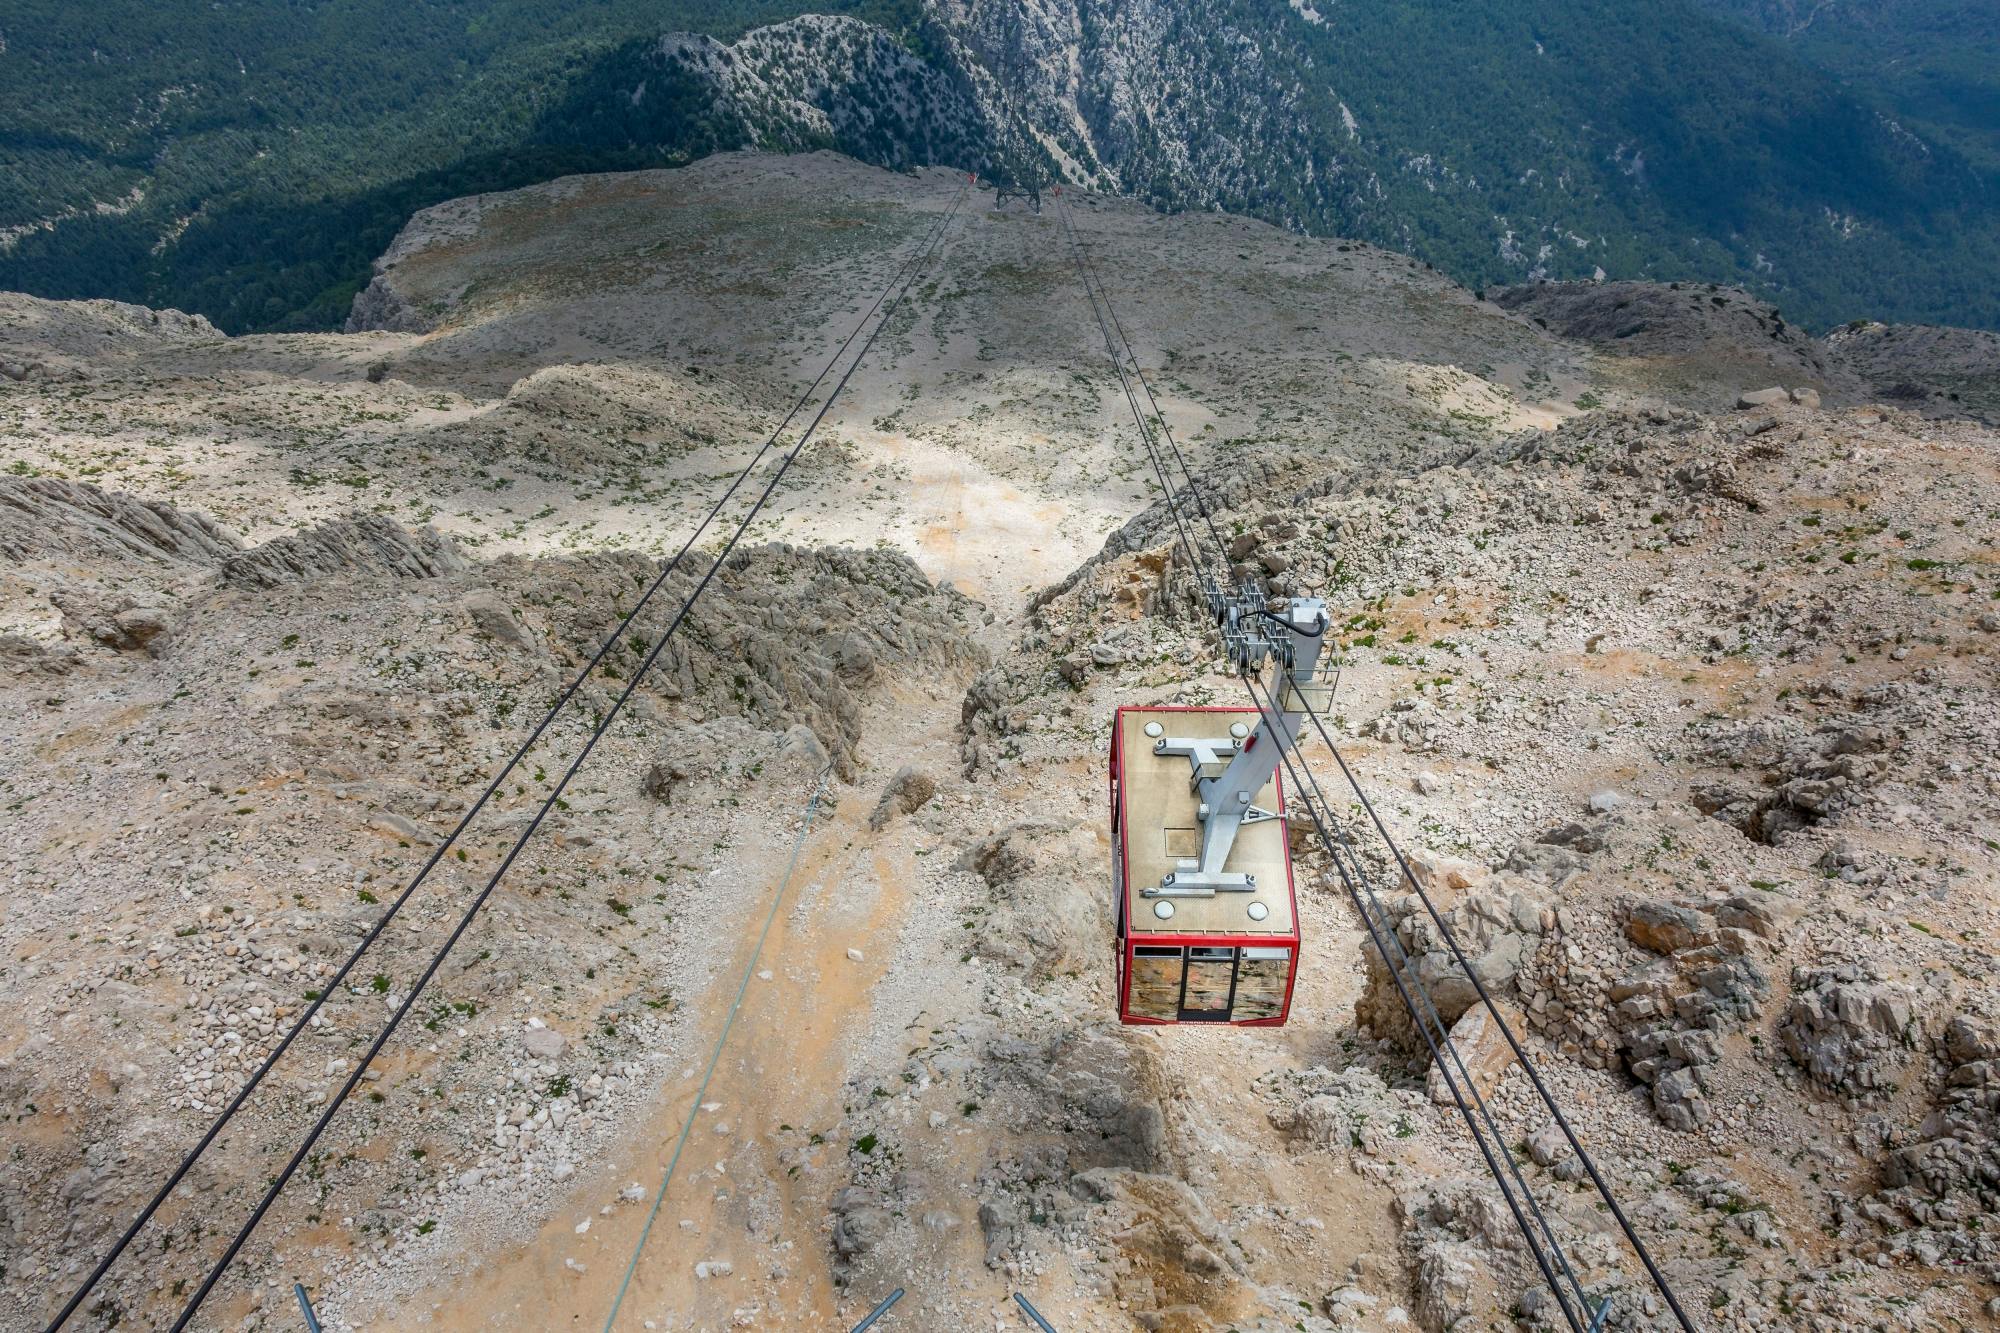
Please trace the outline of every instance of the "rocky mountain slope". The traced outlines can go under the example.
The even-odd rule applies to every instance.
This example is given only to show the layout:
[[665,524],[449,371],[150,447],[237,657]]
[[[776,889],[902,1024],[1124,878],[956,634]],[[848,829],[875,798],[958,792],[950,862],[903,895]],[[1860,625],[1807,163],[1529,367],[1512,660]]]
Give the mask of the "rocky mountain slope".
[[1856,321],[1818,339],[1786,321],[1776,308],[1741,291],[1710,284],[1606,283],[1543,283],[1491,290],[1486,295],[1503,308],[1529,317],[1541,327],[1617,354],[1673,368],[1690,393],[1701,380],[1717,384],[1728,369],[1765,365],[1772,377],[1795,386],[1810,386],[1847,401],[1884,400],[1933,416],[1964,416],[2000,426],[2000,336],[1981,331]]
[[827,147],[894,170],[933,164],[976,164],[986,159],[1003,132],[992,107],[981,104],[952,72],[927,62],[881,27],[848,16],[806,15],[794,20],[753,30],[731,44],[685,32],[635,44],[622,55],[630,64],[621,79],[611,67],[599,67],[599,79],[631,87],[626,106],[592,107],[593,115],[612,110],[621,118],[610,131],[637,143],[677,143],[689,138],[689,123],[702,124],[708,150],[748,145],[787,153]]
[[[1680,3],[1639,11],[1596,3],[1267,7],[1215,0],[1130,5],[1071,0],[1035,5],[939,0],[937,19],[972,80],[993,100],[1026,118],[1055,158],[1164,208],[1217,207],[1309,231],[1357,236],[1415,254],[1473,285],[1537,278],[1680,278],[1743,285],[1811,325],[1931,307],[1933,323],[1992,325],[1990,294],[1944,275],[1939,263],[1992,271],[1991,182],[1961,159],[1765,44]],[[1858,275],[1862,253],[1923,288],[1895,295]],[[1920,216],[1955,219],[1907,258],[1897,232]],[[1738,98],[1751,85],[1761,90],[1754,110]]]
[[[544,1327],[608,1312],[686,1117],[695,1125],[619,1326],[845,1328],[898,1285],[910,1328],[1014,1327],[1017,1289],[1065,1330],[1504,1329],[1561,1325],[1458,1118],[1442,1104],[1350,902],[1305,840],[1297,848],[1307,955],[1288,1027],[1254,1032],[1121,1030],[1110,1001],[1102,749],[1116,704],[1237,702],[1169,538],[1055,218],[980,195],[952,222],[937,257],[739,553],[197,1322],[198,1328],[292,1328],[288,1283],[304,1281],[332,1329]],[[1863,365],[1918,364],[1990,384],[1977,341],[1914,353],[1800,336],[1741,293],[1606,287],[1485,300],[1393,252],[1082,195],[1075,220],[1237,556],[1282,595],[1312,580],[1337,610],[1335,738],[1465,940],[1687,1307],[1712,1328],[1975,1327],[1996,1317],[1994,875],[1999,436],[1943,399],[1874,402]],[[17,1019],[0,1037],[0,1327],[35,1328],[444,832],[960,189],[958,172],[885,173],[819,154],[716,156],[683,170],[573,178],[424,211],[387,252],[354,333],[231,337],[171,312],[0,296],[0,621],[0,1002]],[[326,1013],[75,1326],[160,1327],[637,663],[621,644]],[[1665,1328],[1664,1311],[1503,1054],[1462,1017],[1464,986],[1436,988],[1607,1327]],[[1419,969],[1442,963],[1382,857],[1366,863]],[[742,977],[746,1001],[705,1094],[700,1077]],[[834,773],[787,880],[817,773]]]

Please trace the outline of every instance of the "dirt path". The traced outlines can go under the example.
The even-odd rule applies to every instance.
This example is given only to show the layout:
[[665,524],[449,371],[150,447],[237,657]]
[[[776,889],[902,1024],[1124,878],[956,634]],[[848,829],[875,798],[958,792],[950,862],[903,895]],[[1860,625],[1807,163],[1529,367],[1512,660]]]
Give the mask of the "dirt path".
[[[872,835],[865,820],[881,781],[903,761],[942,775],[955,770],[960,681],[909,691],[876,718],[867,752],[875,768],[812,833],[710,1085],[696,1091],[790,852],[792,820],[738,869],[731,889],[744,910],[719,916],[715,940],[730,952],[689,1012],[700,1015],[635,1130],[578,1184],[537,1235],[445,1276],[410,1311],[369,1328],[600,1328],[614,1302],[687,1115],[695,1126],[633,1273],[617,1328],[846,1328],[889,1289],[878,1272],[850,1291],[835,1285],[829,1202],[848,1175],[849,1144],[833,1133],[905,1051],[884,1048],[885,1033],[909,1033],[907,1046],[974,1018],[985,1001],[978,987],[912,991],[908,979],[957,950],[958,915],[912,893],[930,846],[901,826]],[[1178,1174],[1218,1200],[1257,1200],[1227,1219],[1251,1254],[1280,1262],[1230,1293],[1196,1292],[1214,1314],[1255,1315],[1337,1282],[1358,1255],[1392,1251],[1397,1231],[1380,1188],[1322,1157],[1298,1157],[1269,1124],[1255,1083],[1262,1074],[1341,1062],[1333,1034],[1348,1027],[1359,982],[1353,931],[1339,902],[1323,897],[1308,906],[1315,960],[1303,972],[1292,1026],[1277,1032],[1119,1032],[1126,1058],[1156,1078]],[[782,503],[765,535],[815,543],[889,543],[907,550],[928,575],[1007,612],[1096,552],[1112,514],[1098,492],[1058,499],[1025,491],[1009,475],[1034,461],[1035,441],[1002,431],[950,442],[868,424],[943,364],[885,364],[826,427],[851,450],[832,474]],[[927,1133],[913,1125],[906,1147],[922,1183],[920,1236],[896,1324],[941,1328],[942,1310],[985,1309],[1011,1328],[1010,1291],[1022,1288],[1066,1332],[1131,1326],[1064,1263],[1008,1273],[989,1263],[978,1206],[980,1173],[1020,1153],[1034,1135],[984,1117],[940,1127],[934,1115]],[[988,791],[983,820],[952,829],[959,840],[1019,820],[1069,821],[1097,804],[1098,762],[1086,754],[1019,790]],[[1116,433],[1100,436],[1092,451],[1116,461]],[[1156,1289],[1178,1290],[1186,1275],[1162,1269]],[[1083,977],[1082,991],[1108,1000],[1108,987]],[[1078,940],[1077,955],[1101,962],[1094,941]],[[1080,884],[1102,877],[1079,863]],[[644,1199],[620,1198],[636,1181]]]
[[[798,818],[788,819],[718,892],[733,908],[716,914],[715,942],[729,950],[706,993],[688,1002],[699,1016],[645,1117],[605,1161],[579,1175],[577,1185],[536,1237],[446,1276],[404,1316],[383,1315],[370,1328],[598,1328],[609,1313],[689,1110],[695,1108],[694,1128],[634,1273],[617,1328],[705,1329],[736,1326],[822,1328],[836,1324],[854,1302],[832,1286],[827,1265],[827,1201],[820,1171],[842,1150],[811,1128],[839,1123],[850,1062],[871,1019],[871,992],[897,960],[893,945],[906,925],[919,848],[908,838],[867,829],[877,771],[857,789],[831,789],[836,803],[811,829],[717,1068],[697,1107],[695,1095],[791,853]],[[885,765],[905,760],[929,767],[949,764],[956,694],[942,681],[935,694],[905,693],[875,718],[873,753]],[[976,1205],[970,1202],[958,1234],[977,1237]],[[619,1198],[633,1181],[644,1187],[644,1201]],[[772,1252],[797,1256],[774,1266],[760,1261]],[[963,1271],[979,1271],[973,1244]]]
[[[954,1023],[963,1013],[925,1009],[904,990],[885,1000],[882,978],[958,923],[913,919],[910,887],[928,850],[911,835],[869,833],[865,821],[881,783],[904,762],[943,776],[955,770],[962,679],[903,689],[894,707],[877,709],[863,752],[872,769],[812,831],[716,1071],[696,1110],[694,1128],[634,1273],[618,1328],[826,1327],[856,1320],[881,1293],[840,1291],[829,1270],[829,1193],[842,1177],[844,1145],[818,1132],[841,1123],[847,1083],[865,1071],[869,1036],[898,1026],[885,1011],[894,1008],[906,1023]],[[824,438],[843,442],[806,487],[783,496],[753,537],[819,544],[892,544],[909,552],[926,574],[998,609],[1018,607],[1032,589],[1056,581],[1095,551],[1114,515],[1092,502],[1032,493],[994,470],[1035,454],[1036,440],[1001,430],[981,435],[979,454],[940,439],[868,425],[941,366],[921,353],[911,362],[876,365],[824,426]],[[686,1002],[694,1019],[643,1116],[614,1153],[584,1171],[534,1239],[466,1259],[396,1315],[378,1310],[368,1328],[598,1328],[609,1313],[748,960],[765,910],[789,860],[795,810],[716,892],[742,909],[715,913],[714,943],[726,949],[704,993]],[[986,1269],[973,1182],[977,1172],[1007,1152],[1003,1130],[980,1128],[944,1142],[942,1175],[956,1178],[950,1217],[927,1216],[934,1281],[967,1298],[1005,1304],[1010,1286]],[[644,1201],[625,1198],[636,1181]]]
[[906,492],[898,497],[901,519],[889,529],[929,576],[989,604],[1013,605],[1025,592],[1061,579],[1102,545],[1094,525],[1104,516],[1083,505],[1032,496],[961,452],[909,435],[871,433],[860,436],[869,450],[890,462],[906,478]]

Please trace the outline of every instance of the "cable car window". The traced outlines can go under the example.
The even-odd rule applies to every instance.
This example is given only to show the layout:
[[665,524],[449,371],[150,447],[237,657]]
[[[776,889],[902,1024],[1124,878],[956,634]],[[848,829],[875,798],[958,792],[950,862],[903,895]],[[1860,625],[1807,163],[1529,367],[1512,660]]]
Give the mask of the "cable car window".
[[1245,948],[1238,970],[1236,992],[1232,1016],[1235,1021],[1275,1018],[1283,1013],[1292,955],[1290,948]]
[[1196,947],[1190,950],[1185,989],[1181,1007],[1184,1015],[1226,1017],[1230,1011],[1236,951],[1232,948]]
[[1135,949],[1130,976],[1129,1011],[1133,1016],[1171,1021],[1178,1017],[1182,984],[1183,950],[1178,947],[1140,946]]

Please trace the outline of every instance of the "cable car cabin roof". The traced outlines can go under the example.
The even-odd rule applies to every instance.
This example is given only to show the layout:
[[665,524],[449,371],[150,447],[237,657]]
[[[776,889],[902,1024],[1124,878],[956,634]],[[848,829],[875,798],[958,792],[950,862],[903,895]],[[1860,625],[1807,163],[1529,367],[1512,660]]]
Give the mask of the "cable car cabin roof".
[[[1239,935],[1249,940],[1293,938],[1297,932],[1285,819],[1247,823],[1239,831],[1223,869],[1255,875],[1253,892],[1218,892],[1214,896],[1159,899],[1141,897],[1143,889],[1158,886],[1180,859],[1199,857],[1198,799],[1192,788],[1190,760],[1180,755],[1158,756],[1143,729],[1148,722],[1160,722],[1167,737],[1228,739],[1231,723],[1257,724],[1255,709],[1125,707],[1115,714],[1115,770],[1120,814],[1118,836],[1122,840],[1126,921],[1133,941],[1142,943],[1148,936]],[[1259,808],[1284,813],[1277,777],[1254,800]],[[1174,915],[1162,920],[1153,913],[1156,901],[1172,901]],[[1248,912],[1252,903],[1261,903],[1268,914],[1259,922]]]

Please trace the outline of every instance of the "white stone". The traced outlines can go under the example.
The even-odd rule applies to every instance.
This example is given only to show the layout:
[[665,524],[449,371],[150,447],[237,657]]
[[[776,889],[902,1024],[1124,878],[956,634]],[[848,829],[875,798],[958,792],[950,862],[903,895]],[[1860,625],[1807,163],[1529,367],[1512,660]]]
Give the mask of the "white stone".
[[539,1020],[530,1020],[530,1025],[521,1035],[521,1044],[529,1054],[540,1059],[551,1060],[561,1057],[568,1043],[562,1034],[541,1024]]

